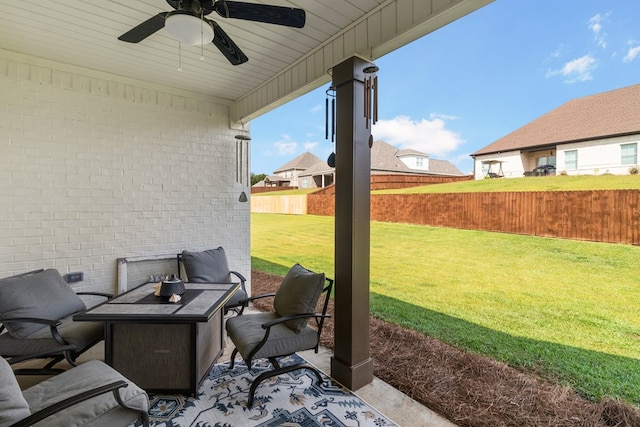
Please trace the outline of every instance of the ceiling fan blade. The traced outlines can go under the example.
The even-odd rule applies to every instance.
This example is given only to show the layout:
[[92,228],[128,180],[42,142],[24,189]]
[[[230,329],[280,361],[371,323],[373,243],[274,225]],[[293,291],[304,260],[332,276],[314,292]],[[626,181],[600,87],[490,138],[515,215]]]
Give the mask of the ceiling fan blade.
[[216,12],[222,17],[239,19],[286,26],[298,28],[303,28],[306,20],[306,14],[303,9],[251,3],[221,0],[217,0],[213,6]]
[[216,22],[207,20],[210,22],[214,30],[214,38],[212,42],[228,60],[233,65],[239,65],[248,61],[247,57],[235,43],[222,29]]
[[119,40],[132,43],[138,43],[159,30],[165,26],[165,17],[168,12],[162,12],[141,23],[127,32],[118,37]]

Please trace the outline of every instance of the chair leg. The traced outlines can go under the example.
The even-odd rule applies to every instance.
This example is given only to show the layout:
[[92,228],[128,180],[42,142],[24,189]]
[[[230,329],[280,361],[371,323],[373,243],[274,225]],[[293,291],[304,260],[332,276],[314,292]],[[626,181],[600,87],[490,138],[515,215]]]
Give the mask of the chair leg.
[[230,364],[229,369],[233,369],[235,364],[235,357],[237,356],[238,350],[237,348],[233,348],[235,349],[232,351]]
[[252,383],[250,387],[247,405],[250,409],[253,405],[256,390],[260,383],[269,378],[280,375],[285,373],[292,372],[297,370],[304,369],[311,370],[315,375],[318,384],[322,384],[323,380],[321,375],[318,370],[314,367],[310,365],[306,364],[299,364],[290,366],[282,367],[260,374]]
[[71,351],[64,351],[64,357],[69,364],[73,367],[76,367],[77,365],[76,361],[75,363],[75,358]]

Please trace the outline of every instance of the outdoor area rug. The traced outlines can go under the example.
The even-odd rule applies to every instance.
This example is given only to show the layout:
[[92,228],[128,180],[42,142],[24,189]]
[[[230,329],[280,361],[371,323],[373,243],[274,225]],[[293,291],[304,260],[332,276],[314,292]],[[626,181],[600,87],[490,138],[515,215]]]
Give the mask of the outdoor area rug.
[[[204,380],[196,396],[150,394],[150,425],[156,427],[199,427],[290,426],[313,427],[317,426],[358,427],[370,426],[375,427],[397,426],[348,390],[324,375],[322,385],[315,385],[314,376],[309,370],[299,370],[266,380],[257,388],[253,408],[247,408],[246,403],[251,382],[261,373],[271,368],[270,362],[264,359],[254,362],[252,370],[248,370],[244,362],[237,360],[233,370],[229,370],[229,362],[215,365]],[[281,364],[285,366],[290,363],[299,363],[302,359],[299,355],[293,355]],[[141,421],[132,425],[136,427],[141,426]]]

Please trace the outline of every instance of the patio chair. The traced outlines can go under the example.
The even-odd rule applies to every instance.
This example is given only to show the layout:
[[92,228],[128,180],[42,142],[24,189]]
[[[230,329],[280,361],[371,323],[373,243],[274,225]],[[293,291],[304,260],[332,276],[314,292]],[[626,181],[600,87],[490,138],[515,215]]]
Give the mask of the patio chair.
[[[314,367],[305,363],[281,366],[279,359],[297,352],[314,349],[317,353],[324,320],[328,316],[326,312],[334,280],[325,277],[324,273],[314,273],[296,263],[288,272],[275,293],[260,295],[248,298],[247,302],[266,297],[273,297],[274,312],[243,314],[244,309],[235,317],[228,319],[226,323],[227,334],[235,346],[231,356],[230,370],[234,368],[235,358],[238,352],[249,368],[255,359],[266,358],[271,362],[273,369],[262,373],[251,383],[247,406],[252,407],[256,390],[262,381],[271,377],[301,369],[307,369],[313,372],[319,383],[322,383],[321,373]],[[315,312],[320,296],[325,293],[320,314]],[[307,323],[310,319],[316,320],[313,328]]]
[[222,247],[217,248],[198,252],[194,252],[185,250],[180,254],[178,254],[178,272],[183,271],[180,267],[181,262],[187,277],[185,281],[196,283],[230,283],[234,282],[232,275],[240,281],[241,287],[224,306],[224,315],[231,311],[237,314],[242,308],[240,301],[247,298],[246,283],[246,278],[241,274],[236,271],[229,270],[226,254]]
[[60,373],[65,370],[53,367],[64,359],[73,366],[78,356],[104,338],[104,327],[102,323],[82,322],[73,322],[73,315],[86,309],[85,302],[77,295],[96,295],[107,298],[112,295],[96,292],[80,292],[76,294],[64,280],[58,271],[53,269],[35,271],[0,279],[0,345],[0,356],[7,358],[10,365],[30,359],[45,359],[50,360],[44,367],[17,369],[15,374],[52,375]]
[[0,401],[2,405],[0,412],[0,426],[39,426],[56,427],[79,426],[127,426],[141,418],[144,426],[149,426],[149,400],[145,392],[102,361],[92,360],[39,383],[22,391],[11,367],[6,360],[0,359]]

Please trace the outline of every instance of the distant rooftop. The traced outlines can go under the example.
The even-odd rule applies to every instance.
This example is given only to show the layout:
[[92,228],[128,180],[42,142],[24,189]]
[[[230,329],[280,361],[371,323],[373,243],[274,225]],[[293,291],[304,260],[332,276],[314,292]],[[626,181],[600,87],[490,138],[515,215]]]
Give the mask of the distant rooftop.
[[276,174],[284,171],[293,170],[306,170],[312,166],[316,163],[322,161],[322,160],[313,154],[309,152],[305,152],[292,160],[283,165],[273,172]]
[[640,133],[640,84],[626,87],[572,100],[545,114],[505,136],[473,153],[472,156],[554,145],[572,142],[631,134]]
[[[400,150],[382,140],[374,141],[371,151],[371,166],[372,174],[391,173],[396,173],[430,175],[438,175],[463,176],[464,174],[452,164],[445,160],[430,159],[428,154],[414,149],[404,149]],[[307,152],[295,158],[277,169],[274,173],[295,169],[301,171],[300,176],[311,176],[330,173],[334,170],[325,161],[312,154]],[[429,170],[413,169],[406,165],[400,158],[410,156],[419,157],[423,157],[428,160]],[[311,163],[314,158],[315,162]]]

